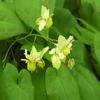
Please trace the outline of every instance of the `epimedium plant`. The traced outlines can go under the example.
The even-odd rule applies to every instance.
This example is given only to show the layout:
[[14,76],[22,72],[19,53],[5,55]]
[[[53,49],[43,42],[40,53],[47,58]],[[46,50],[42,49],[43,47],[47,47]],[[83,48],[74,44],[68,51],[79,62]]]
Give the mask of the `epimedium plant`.
[[100,40],[99,23],[100,19],[99,10],[99,0],[95,1],[96,0],[0,0],[0,49],[0,100],[100,100],[100,81],[99,83],[100,75],[100,54],[99,52],[100,48],[99,44]]

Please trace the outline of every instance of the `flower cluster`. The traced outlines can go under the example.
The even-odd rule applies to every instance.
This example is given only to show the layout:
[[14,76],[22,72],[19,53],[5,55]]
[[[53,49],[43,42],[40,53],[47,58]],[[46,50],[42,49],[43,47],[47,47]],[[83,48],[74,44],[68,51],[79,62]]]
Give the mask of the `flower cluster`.
[[[69,38],[67,39],[61,35],[58,37],[58,43],[55,44],[55,48],[51,49],[49,52],[50,55],[52,55],[51,57],[51,61],[54,68],[59,69],[61,65],[61,62],[65,62],[66,60],[66,55],[67,57],[70,53],[72,48],[72,42],[74,41],[73,36],[69,36]],[[27,59],[21,59],[21,60],[26,62],[27,64],[27,69],[30,71],[35,71],[37,67],[44,68],[45,64],[45,63],[43,59],[44,54],[49,50],[49,47],[48,46],[44,48],[44,49],[39,52],[37,51],[34,45],[33,46],[30,53],[29,55],[27,51],[25,48],[25,52],[24,54],[26,58]],[[72,69],[74,65],[74,61],[73,59],[69,59],[68,63],[68,67],[71,69]]]
[[[58,42],[55,44],[55,48],[51,49],[49,52],[49,53],[51,56],[51,61],[54,68],[59,69],[61,65],[62,61],[63,62],[65,63],[66,61],[66,57],[70,54],[72,47],[72,43],[74,40],[73,36],[69,36],[69,37],[67,40],[64,36],[60,35],[58,38]],[[27,59],[21,59],[21,60],[26,62],[27,64],[27,69],[30,71],[34,71],[38,68],[36,67],[44,68],[45,64],[44,60],[43,59],[44,54],[49,50],[49,47],[45,47],[44,49],[39,52],[36,49],[34,45],[31,50],[30,54],[29,55],[26,49],[24,54],[26,58]],[[44,6],[42,6],[41,13],[41,17],[36,20],[36,25],[38,25],[39,32],[40,30],[41,32],[44,28],[45,27],[50,28],[53,23],[52,19],[52,15],[50,15],[50,13],[49,9],[48,9]],[[67,61],[69,69],[72,69],[75,63],[74,59],[70,59]]]

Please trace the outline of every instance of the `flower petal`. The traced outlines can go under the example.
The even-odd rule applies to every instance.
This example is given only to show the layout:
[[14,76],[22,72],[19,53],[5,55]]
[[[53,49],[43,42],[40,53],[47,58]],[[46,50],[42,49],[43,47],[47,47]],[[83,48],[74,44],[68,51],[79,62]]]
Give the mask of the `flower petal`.
[[67,42],[66,38],[64,36],[60,35],[58,38],[58,47],[61,52],[63,51],[63,49],[65,46]]
[[49,18],[49,9],[48,9],[44,6],[42,6],[41,13],[42,18],[47,19]]
[[61,54],[60,52],[59,57],[61,60],[65,60],[66,58],[66,57],[62,52]]
[[33,59],[37,57],[38,53],[34,45],[33,44],[30,54],[31,58]]
[[49,53],[50,54],[52,55],[55,54],[56,50],[55,48],[54,48],[50,50]]
[[46,22],[46,27],[49,28],[52,26],[53,22],[51,17],[49,17]]
[[28,58],[28,54],[27,49],[25,49],[25,53],[24,54],[26,58]]
[[44,19],[40,19],[42,20],[39,22],[39,31],[42,31],[46,25],[46,21]]
[[36,69],[36,62],[34,62],[28,61],[27,64],[27,70],[31,71],[35,71]]
[[41,60],[43,56],[49,49],[48,45],[47,47],[45,47],[40,53],[39,51],[39,56],[40,60]]
[[61,62],[58,56],[57,55],[53,55],[52,58],[51,57],[53,67],[57,69],[58,70],[60,68],[61,64]]
[[69,36],[69,39],[68,37],[67,42],[68,44],[73,42],[74,40],[73,36]]
[[71,51],[71,48],[66,47],[65,49],[64,47],[63,53],[65,56],[69,55]]

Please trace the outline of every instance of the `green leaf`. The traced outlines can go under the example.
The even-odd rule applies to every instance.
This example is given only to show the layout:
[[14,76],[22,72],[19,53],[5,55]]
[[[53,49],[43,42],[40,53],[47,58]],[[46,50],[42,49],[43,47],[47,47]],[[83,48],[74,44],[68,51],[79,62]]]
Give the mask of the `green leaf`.
[[99,32],[95,35],[94,42],[94,49],[96,57],[100,65],[100,32]]
[[81,0],[80,9],[79,10],[81,18],[85,19],[87,21],[91,24],[96,28],[99,30],[100,30],[100,8],[99,3],[100,5],[100,0]]
[[91,4],[93,4],[94,0],[81,0],[80,4],[82,4],[78,7],[80,7],[79,11],[80,9],[80,14],[82,18],[87,19],[85,20],[90,22],[92,19],[93,12],[93,8]]
[[78,84],[80,91],[80,95],[81,93],[82,100],[100,100],[100,88],[99,83],[94,75],[86,68],[81,65],[77,64],[76,65],[73,71],[73,75],[76,80],[76,81]]
[[76,22],[74,18],[69,11],[69,10],[62,8],[56,8],[54,15],[54,22],[53,27],[52,27],[54,31],[58,34],[62,34],[62,35],[66,36],[71,29],[75,26]]
[[40,31],[39,32],[43,38],[48,39],[49,37],[49,29],[45,28],[47,29],[42,29],[44,30]]
[[84,20],[80,18],[78,20],[81,22],[79,23],[83,25],[82,26],[90,31],[96,33],[94,32],[98,32],[97,31],[95,27],[92,27],[94,26],[90,24]]
[[80,37],[80,41],[81,41],[86,44],[91,45],[93,45],[93,42],[95,33],[94,33],[87,29],[80,26],[78,26],[77,29],[79,33],[80,35],[81,33]]
[[19,74],[16,68],[14,68],[16,67],[8,63],[5,68],[2,74],[2,78],[1,79],[2,81],[0,83],[0,99],[3,100],[34,100],[34,90],[31,80],[29,73],[24,69],[20,71],[20,72]]
[[85,22],[80,23],[84,26],[83,27],[77,24],[76,27],[71,30],[70,29],[71,34],[72,34],[80,41],[85,44],[89,45],[93,45],[94,37],[97,30],[89,24],[88,23],[84,21]]
[[56,7],[61,8],[63,8],[65,0],[56,0]]
[[65,0],[65,2],[64,7],[68,9],[75,14],[76,14],[77,10],[78,4],[80,1],[81,0]]
[[33,73],[32,76],[32,80],[35,87],[35,100],[47,100],[47,97],[45,85],[45,71],[41,70],[38,71]]
[[28,51],[32,51],[31,50],[33,44],[30,42],[29,41],[25,42],[21,47],[21,50],[23,50],[27,49]]
[[55,69],[51,67],[51,68],[49,67],[46,72],[46,85],[47,95],[49,100],[81,100],[80,97],[78,87],[75,81],[74,80],[74,79],[69,71],[66,67],[62,65],[60,69],[58,70]]
[[[84,45],[84,43],[83,45],[80,41],[76,40],[73,42],[73,44],[71,53],[71,57],[75,59],[75,61],[79,62],[85,65],[88,65],[88,58],[86,49]],[[80,52],[79,53],[79,51],[80,51]]]
[[2,3],[0,3],[0,40],[1,40],[11,37],[18,35],[22,33],[26,32],[24,25],[23,25],[16,15],[16,14],[6,7],[7,6]]
[[4,2],[10,9],[15,10],[14,4],[14,0],[4,0]]
[[35,24],[36,19],[40,17],[41,11],[41,0],[15,0],[14,2],[16,11],[18,15],[23,21],[26,25],[32,27],[33,28]]

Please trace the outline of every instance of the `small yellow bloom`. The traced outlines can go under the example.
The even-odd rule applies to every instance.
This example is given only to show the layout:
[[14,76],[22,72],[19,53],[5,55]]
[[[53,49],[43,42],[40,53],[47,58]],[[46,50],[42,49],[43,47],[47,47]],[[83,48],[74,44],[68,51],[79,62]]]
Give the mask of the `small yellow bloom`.
[[39,31],[41,31],[45,28],[44,27],[50,28],[51,27],[53,23],[52,19],[52,15],[50,15],[50,13],[49,9],[48,9],[44,6],[42,6],[41,13],[41,17],[36,20],[36,25],[40,26],[39,27]]
[[61,65],[61,61],[59,57],[60,56],[54,55],[53,55],[51,59],[52,60],[52,64],[54,68],[59,69]]
[[36,69],[36,67],[41,67],[42,69],[45,65],[45,64],[42,58],[44,54],[48,51],[49,47],[45,47],[42,51],[38,52],[37,51],[35,47],[34,45],[31,50],[30,54],[29,55],[26,49],[24,54],[26,58],[27,59],[21,59],[21,60],[26,62],[27,64],[27,69],[30,71],[35,71]]
[[68,60],[68,67],[71,71],[75,65],[75,60],[72,58]]
[[70,47],[72,47],[72,43],[74,40],[73,36],[69,36],[69,38],[67,40],[64,36],[60,35],[58,38],[58,44],[57,45],[60,51],[66,56],[69,54],[70,54],[70,52],[72,48]]
[[63,61],[67,58],[63,55],[64,54],[60,52],[58,48],[54,48],[48,53],[52,55],[51,59],[53,67],[57,69],[59,69],[61,65],[61,61]]
[[66,58],[67,55],[68,57],[68,53],[69,55],[71,50],[72,44],[73,40],[74,42],[73,36],[68,36],[70,37],[66,40],[67,39],[63,36],[61,34],[58,38],[58,42],[56,45],[55,43],[56,47],[52,49],[52,50],[48,53],[52,55],[51,59],[53,67],[57,69],[59,69],[61,65],[61,62],[65,62]]

